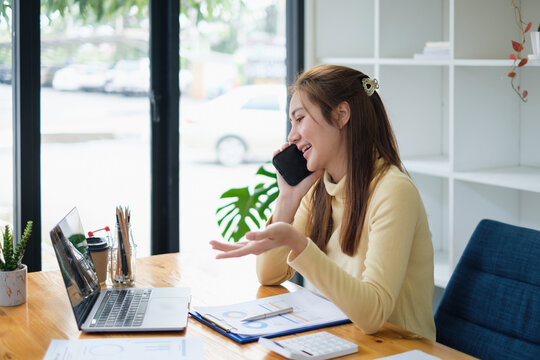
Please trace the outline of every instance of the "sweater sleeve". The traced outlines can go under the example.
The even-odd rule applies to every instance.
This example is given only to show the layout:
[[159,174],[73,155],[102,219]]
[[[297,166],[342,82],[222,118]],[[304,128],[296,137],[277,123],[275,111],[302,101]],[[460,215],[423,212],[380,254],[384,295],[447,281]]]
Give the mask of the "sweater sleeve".
[[[367,233],[367,238],[363,235],[361,241],[368,241],[363,273],[360,278],[348,273],[340,267],[324,253],[311,241],[303,252],[294,258],[290,255],[287,262],[305,277],[320,291],[333,302],[363,331],[369,334],[378,331],[392,314],[406,272],[421,203],[417,190],[409,179],[401,178],[396,181],[381,181],[372,195],[364,223],[363,234]],[[362,261],[356,254],[356,261]]]
[[[293,268],[288,265],[287,259],[290,249],[286,247],[281,247],[267,251],[264,253],[257,256],[256,261],[256,271],[259,281],[263,285],[278,285],[287,280],[291,279],[295,272]],[[303,198],[294,218],[292,225],[299,231],[304,234],[308,213],[308,200],[309,196],[308,195]],[[270,218],[268,224],[272,223],[272,218]]]

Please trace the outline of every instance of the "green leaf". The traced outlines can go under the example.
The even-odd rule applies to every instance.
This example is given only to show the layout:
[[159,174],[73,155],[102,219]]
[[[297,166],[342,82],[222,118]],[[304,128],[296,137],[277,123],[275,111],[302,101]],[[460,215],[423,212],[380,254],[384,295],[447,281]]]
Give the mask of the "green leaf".
[[[231,218],[231,220],[227,222],[225,227],[222,232],[221,235],[225,238],[230,228],[235,222],[234,220],[237,216],[235,214],[235,216]],[[234,232],[233,235],[230,235],[234,237]],[[236,239],[235,243],[237,241]],[[235,225],[237,225],[236,223]]]
[[10,19],[8,15],[8,9],[11,9],[11,3],[10,1],[6,2],[7,1],[0,0],[2,2],[0,5],[0,13],[2,17],[5,21],[8,26],[10,25]]
[[262,175],[270,178],[277,179],[277,176],[275,172],[272,172],[265,169],[263,164],[258,170],[257,169],[256,175]]
[[21,239],[18,244],[13,257],[15,264],[16,262],[16,267],[17,267],[21,264],[26,248],[27,243],[29,238],[30,238],[32,231],[33,222],[32,221],[28,221],[27,223]]
[[[267,200],[261,204],[258,208],[259,216],[265,220],[266,221],[268,220],[268,216],[265,214],[270,214],[271,213],[270,209],[270,205],[276,200],[279,194],[278,190],[275,190],[277,191],[268,196]],[[277,189],[277,184],[276,182],[275,187]]]
[[230,203],[232,204],[229,204],[225,207],[231,207],[231,210],[226,213],[226,214],[222,216],[222,218],[218,220],[218,225],[221,225],[222,221],[227,217],[234,212],[237,213],[238,213],[237,209],[234,207],[234,203]]
[[[259,220],[256,215],[255,215],[250,211],[248,214],[248,216],[254,223],[257,228],[258,228],[262,227],[260,226],[261,222]],[[257,212],[256,214],[258,215]]]
[[259,229],[265,224],[271,212],[270,206],[277,198],[279,191],[277,183],[277,177],[275,173],[265,169],[263,164],[257,171],[256,175],[263,176],[272,180],[271,182],[265,182],[259,183],[252,187],[233,188],[226,191],[219,198],[228,201],[216,210],[216,214],[218,218],[217,222],[222,230],[221,235],[228,241],[238,242],[248,231]]
[[2,269],[4,271],[10,271],[15,269],[14,265],[13,254],[13,236],[8,225],[6,225],[4,231],[3,235],[3,239],[2,254],[4,259]]
[[240,197],[245,196],[249,194],[249,190],[247,186],[243,188],[231,189],[222,194],[220,198],[229,198]]

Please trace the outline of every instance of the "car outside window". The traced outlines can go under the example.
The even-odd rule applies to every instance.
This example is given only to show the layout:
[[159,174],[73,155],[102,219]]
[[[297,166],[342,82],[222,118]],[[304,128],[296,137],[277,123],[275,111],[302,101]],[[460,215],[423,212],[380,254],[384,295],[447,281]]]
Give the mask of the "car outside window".
[[279,102],[276,96],[259,96],[251,99],[245,103],[242,107],[242,109],[253,110],[264,110],[279,111]]

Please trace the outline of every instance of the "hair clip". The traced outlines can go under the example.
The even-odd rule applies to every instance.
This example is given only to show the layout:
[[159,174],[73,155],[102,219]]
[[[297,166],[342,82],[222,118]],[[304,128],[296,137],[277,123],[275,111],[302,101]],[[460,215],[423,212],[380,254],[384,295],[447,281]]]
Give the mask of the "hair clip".
[[372,79],[368,77],[366,77],[362,79],[362,84],[364,89],[368,96],[371,96],[375,91],[375,90],[379,88],[379,85],[377,79]]

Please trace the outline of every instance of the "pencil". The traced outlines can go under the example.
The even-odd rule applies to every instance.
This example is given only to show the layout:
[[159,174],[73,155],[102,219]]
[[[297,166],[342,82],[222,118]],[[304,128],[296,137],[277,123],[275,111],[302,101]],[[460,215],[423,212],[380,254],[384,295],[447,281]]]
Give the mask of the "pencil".
[[116,229],[117,233],[117,243],[118,241],[116,254],[117,259],[116,264],[116,276],[122,274],[121,269],[121,250],[122,246],[121,245],[121,241],[120,236],[121,238],[119,219],[118,208],[117,206],[116,213],[116,221],[117,225]]
[[119,244],[123,250],[122,253],[122,258],[123,274],[128,275],[131,279],[133,275],[132,273],[131,258],[131,250],[129,232],[129,226],[128,219],[129,210],[124,211],[121,207],[117,207],[117,217],[119,220]]

